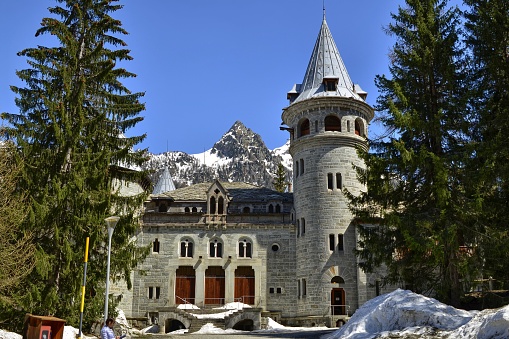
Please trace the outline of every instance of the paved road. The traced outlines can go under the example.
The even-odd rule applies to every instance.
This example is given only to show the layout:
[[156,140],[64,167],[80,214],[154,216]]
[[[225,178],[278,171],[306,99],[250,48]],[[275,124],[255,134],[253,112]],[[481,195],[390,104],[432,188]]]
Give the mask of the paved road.
[[307,331],[303,330],[299,331],[289,331],[285,333],[255,333],[247,332],[243,333],[227,334],[191,334],[169,335],[171,334],[163,335],[157,335],[157,338],[166,339],[182,339],[186,338],[195,339],[209,339],[207,338],[216,339],[258,339],[281,338],[294,339],[292,338],[309,339],[319,339],[323,335],[328,334],[338,329],[336,328],[332,329],[324,330],[313,330]]

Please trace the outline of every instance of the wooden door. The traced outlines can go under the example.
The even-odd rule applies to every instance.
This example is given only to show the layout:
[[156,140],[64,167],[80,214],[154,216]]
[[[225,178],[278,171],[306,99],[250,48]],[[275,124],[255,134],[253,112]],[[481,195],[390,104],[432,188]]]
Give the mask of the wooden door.
[[182,266],[177,269],[176,273],[175,294],[175,304],[193,303],[194,305],[195,299],[195,271],[192,266]]
[[254,270],[250,267],[244,266],[239,266],[235,271],[235,288],[234,295],[235,299],[242,298],[242,303],[253,305],[255,302],[255,274]]
[[345,293],[344,289],[340,288],[333,288],[331,292],[331,309],[332,315],[345,315]]
[[211,266],[205,270],[205,304],[209,304],[220,305],[224,304],[225,292],[225,273],[221,266]]

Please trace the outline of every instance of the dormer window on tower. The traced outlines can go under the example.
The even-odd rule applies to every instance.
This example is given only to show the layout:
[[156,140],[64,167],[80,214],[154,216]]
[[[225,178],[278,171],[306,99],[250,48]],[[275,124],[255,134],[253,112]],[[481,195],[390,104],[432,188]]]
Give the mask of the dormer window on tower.
[[330,92],[335,92],[337,89],[339,78],[336,76],[327,76],[323,78],[323,82],[325,90],[325,91]]

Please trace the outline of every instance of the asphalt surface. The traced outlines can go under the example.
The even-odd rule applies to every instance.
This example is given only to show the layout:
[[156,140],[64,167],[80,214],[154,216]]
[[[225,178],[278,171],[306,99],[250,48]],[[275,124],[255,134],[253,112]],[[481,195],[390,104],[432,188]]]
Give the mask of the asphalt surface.
[[158,335],[153,338],[161,339],[182,339],[186,338],[195,339],[204,339],[208,338],[217,339],[223,338],[228,339],[254,339],[283,338],[319,339],[322,335],[329,334],[337,330],[337,328],[333,328],[326,330],[310,330],[290,331],[282,333],[254,333],[250,332],[230,334],[193,334],[195,333],[187,334],[189,333],[183,334],[173,335],[169,334],[163,335]]

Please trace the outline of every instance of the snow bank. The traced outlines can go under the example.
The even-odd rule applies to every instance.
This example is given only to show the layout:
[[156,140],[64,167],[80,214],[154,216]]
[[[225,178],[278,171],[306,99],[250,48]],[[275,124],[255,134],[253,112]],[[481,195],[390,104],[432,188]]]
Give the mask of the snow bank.
[[201,329],[199,331],[192,333],[195,334],[221,334],[230,333],[228,334],[237,333],[245,333],[244,331],[229,329],[225,330],[215,327],[212,323],[208,323],[204,325],[203,325]]
[[409,291],[399,289],[390,293],[379,296],[365,303],[362,307],[358,309],[347,323],[337,331],[322,338],[327,339],[339,338],[348,339],[357,339],[370,338],[379,333],[386,331],[395,331],[413,327],[418,327],[417,331],[427,331],[421,327],[428,327],[443,330],[453,330],[465,324],[472,319],[473,314],[463,310],[459,310],[439,302],[435,299],[426,297]]
[[499,309],[481,311],[469,322],[450,333],[449,338],[465,338],[488,339],[505,339],[509,338],[509,305]]
[[0,339],[22,339],[22,335],[17,334],[12,332],[8,332],[0,329]]
[[219,307],[213,309],[219,309],[236,310],[240,310],[246,308],[251,308],[251,306],[250,305],[239,302],[232,302]]

